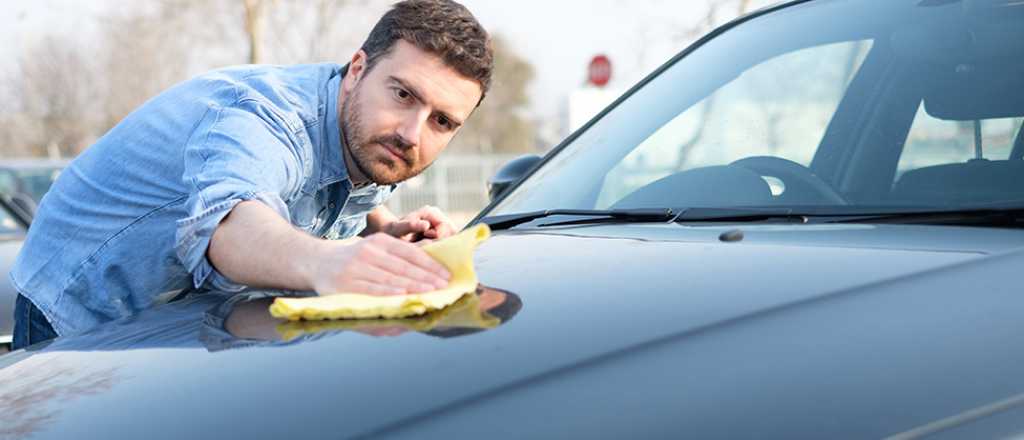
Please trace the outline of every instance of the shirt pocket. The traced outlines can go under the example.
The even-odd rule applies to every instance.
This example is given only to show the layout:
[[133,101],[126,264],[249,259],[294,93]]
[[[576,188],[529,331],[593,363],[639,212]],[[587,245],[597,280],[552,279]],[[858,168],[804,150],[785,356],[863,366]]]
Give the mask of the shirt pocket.
[[354,216],[344,217],[340,218],[336,221],[323,238],[335,240],[350,238],[355,236],[366,228],[366,219],[365,215],[356,215]]
[[291,218],[291,223],[295,226],[308,232],[313,230],[317,224],[318,217],[321,214],[322,208],[313,195],[303,194],[289,204],[289,214]]
[[352,215],[365,214],[371,211],[385,201],[385,193],[382,191],[376,191],[369,194],[351,196],[347,202],[344,215]]

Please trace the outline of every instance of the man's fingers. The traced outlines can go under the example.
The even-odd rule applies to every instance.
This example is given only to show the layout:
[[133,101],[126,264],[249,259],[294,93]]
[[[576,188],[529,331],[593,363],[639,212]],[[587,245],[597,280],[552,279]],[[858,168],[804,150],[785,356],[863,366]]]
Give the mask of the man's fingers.
[[401,219],[389,224],[386,230],[388,234],[394,237],[409,241],[417,241],[423,238],[439,239],[453,235],[456,231],[454,224],[438,208],[427,206],[414,211]]
[[404,261],[439,277],[446,282],[450,279],[451,273],[441,264],[435,260],[419,247],[413,244],[386,236],[382,236],[387,239],[381,241],[386,251]]
[[421,220],[400,220],[395,222],[391,226],[390,235],[397,237],[402,237],[408,234],[422,234],[431,228],[431,224],[427,221]]
[[[375,255],[368,263],[371,269],[363,272],[360,277],[372,281],[400,286],[414,292],[428,291],[445,287],[449,282],[440,274],[418,266],[396,255],[383,250],[379,255]],[[410,247],[415,245],[406,244]]]
[[[425,272],[421,271],[425,279],[421,279],[406,274],[411,271],[401,269],[395,270],[394,266],[387,264],[395,262],[387,260],[398,260],[393,255],[373,261],[373,264],[361,267],[357,279],[368,283],[401,289],[401,293],[418,293],[437,289],[444,283],[435,276],[431,276]],[[402,262],[399,260],[399,268]],[[405,268],[409,267],[406,263]]]
[[370,295],[383,296],[389,296],[407,294],[406,290],[402,288],[363,280],[352,280],[349,285],[349,290]]
[[323,266],[319,266],[312,283],[315,290],[322,295],[346,292],[357,292],[372,295],[398,295],[425,292],[446,287],[451,276],[447,269],[416,245],[382,233],[377,233],[355,244],[338,246],[335,260],[325,261]]
[[424,235],[431,238],[444,238],[452,235],[456,232],[454,225],[449,218],[442,213],[440,209],[431,206],[427,206],[416,212],[423,219],[430,223],[430,230],[424,231]]

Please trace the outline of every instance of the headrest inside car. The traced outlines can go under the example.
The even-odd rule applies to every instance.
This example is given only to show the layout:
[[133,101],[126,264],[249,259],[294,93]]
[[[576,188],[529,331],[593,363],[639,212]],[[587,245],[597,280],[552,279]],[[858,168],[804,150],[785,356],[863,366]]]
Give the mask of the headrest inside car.
[[1019,15],[1024,9],[1020,6],[1003,6],[1001,1],[971,2],[972,7],[949,9],[944,20],[933,20],[897,31],[889,39],[896,58],[907,61],[924,88],[925,109],[930,116],[938,119],[963,121],[1024,116],[1024,59],[1020,55],[1024,50],[1024,28],[1019,25],[1019,20],[1007,20],[1007,15]]
[[964,63],[931,73],[929,78],[925,79],[929,86],[924,97],[925,110],[932,117],[945,120],[957,120],[962,121],[1017,117],[1024,116],[1024,68],[1020,60],[999,60],[984,63]]

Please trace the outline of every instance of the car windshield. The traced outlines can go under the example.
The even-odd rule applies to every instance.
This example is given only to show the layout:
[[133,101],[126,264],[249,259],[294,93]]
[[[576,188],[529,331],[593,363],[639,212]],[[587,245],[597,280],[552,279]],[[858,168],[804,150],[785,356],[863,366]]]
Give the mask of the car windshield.
[[1004,0],[826,0],[799,4],[745,21],[671,61],[619,103],[569,138],[534,173],[484,215],[492,216],[560,209],[599,210],[719,208],[778,208],[811,213],[866,213],[1024,207],[1024,56],[1024,2]]

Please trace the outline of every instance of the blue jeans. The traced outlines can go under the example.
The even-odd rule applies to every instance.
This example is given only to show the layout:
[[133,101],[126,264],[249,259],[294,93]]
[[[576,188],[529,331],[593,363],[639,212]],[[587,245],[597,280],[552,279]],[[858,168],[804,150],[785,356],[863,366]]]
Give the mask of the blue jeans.
[[58,337],[56,333],[47,319],[39,309],[27,298],[19,294],[17,297],[14,314],[15,322],[12,345],[12,350],[16,350],[34,344],[46,341]]

